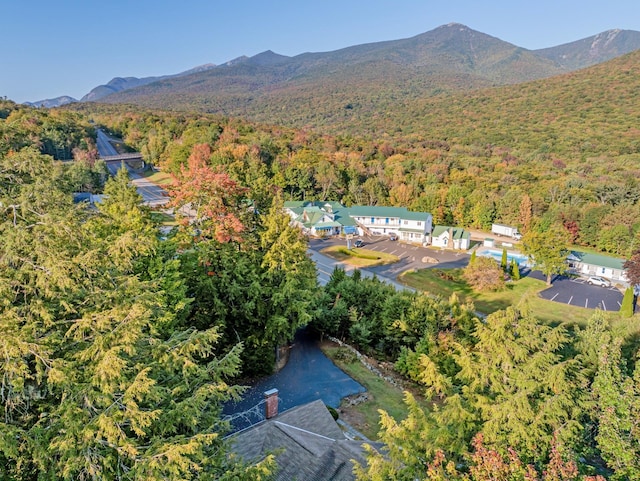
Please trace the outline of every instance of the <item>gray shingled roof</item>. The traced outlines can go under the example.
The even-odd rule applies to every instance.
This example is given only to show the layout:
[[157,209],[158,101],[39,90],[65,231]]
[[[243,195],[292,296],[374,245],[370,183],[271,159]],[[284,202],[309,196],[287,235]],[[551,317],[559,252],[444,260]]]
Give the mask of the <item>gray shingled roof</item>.
[[276,481],[350,481],[354,480],[352,459],[364,464],[366,461],[361,441],[347,440],[321,399],[307,404],[293,408],[259,424],[234,435],[231,442],[233,451],[247,462],[254,463],[259,461],[269,454],[275,454],[278,468],[272,479]]

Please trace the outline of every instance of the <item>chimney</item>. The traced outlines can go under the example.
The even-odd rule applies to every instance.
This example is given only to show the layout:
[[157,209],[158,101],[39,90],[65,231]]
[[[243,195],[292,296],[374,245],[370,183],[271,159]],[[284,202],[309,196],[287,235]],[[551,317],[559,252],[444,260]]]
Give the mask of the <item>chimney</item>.
[[273,388],[263,393],[266,401],[265,410],[266,419],[269,419],[278,415],[278,389]]

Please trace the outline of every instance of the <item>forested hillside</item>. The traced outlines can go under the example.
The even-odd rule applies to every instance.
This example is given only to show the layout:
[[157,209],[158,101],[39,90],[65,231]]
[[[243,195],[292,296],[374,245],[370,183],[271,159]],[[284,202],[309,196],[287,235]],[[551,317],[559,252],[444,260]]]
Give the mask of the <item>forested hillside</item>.
[[287,199],[337,200],[346,204],[397,205],[433,213],[435,222],[489,230],[493,221],[516,225],[526,230],[533,215],[547,225],[561,225],[569,232],[573,243],[628,257],[638,230],[640,190],[637,179],[640,156],[640,137],[637,125],[640,108],[640,51],[602,65],[551,79],[457,95],[444,95],[388,110],[383,117],[360,116],[356,107],[350,110],[354,126],[360,121],[377,125],[366,139],[347,134],[326,135],[314,130],[296,130],[191,114],[147,113],[116,107],[82,107],[102,122],[120,132],[131,145],[143,152],[148,160],[173,172],[188,155],[190,146],[206,142],[212,149],[212,163],[223,165],[241,179],[251,179],[259,185],[275,183]]
[[[369,464],[358,469],[360,479],[497,479],[543,479],[586,480],[597,473],[613,479],[636,479],[640,470],[636,421],[640,412],[636,336],[632,324],[623,331],[614,330],[598,311],[583,329],[570,322],[542,323],[527,310],[527,300],[479,321],[473,306],[420,294],[397,292],[379,281],[335,271],[326,288],[318,289],[306,242],[280,211],[281,199],[336,199],[348,203],[410,205],[431,211],[441,221],[486,227],[494,219],[511,219],[529,229],[559,229],[576,234],[575,241],[618,247],[627,235],[626,253],[636,237],[637,188],[623,166],[638,153],[609,152],[610,185],[590,185],[606,172],[599,165],[574,173],[573,156],[522,159],[504,146],[440,139],[358,140],[204,115],[133,111],[123,107],[82,107],[75,111],[38,111],[3,102],[0,106],[0,203],[6,214],[0,224],[0,314],[4,418],[1,424],[0,471],[7,479],[72,479],[95,476],[106,479],[258,479],[272,468],[270,460],[251,468],[226,455],[219,404],[238,393],[237,376],[270,372],[276,346],[286,343],[301,324],[341,337],[372,355],[393,362],[398,372],[422,388],[433,408],[426,411],[408,395],[409,416],[404,420],[382,416],[380,437],[390,449],[383,456],[372,451]],[[188,206],[195,217],[181,221],[169,238],[163,236],[123,173],[105,182],[99,162],[93,162],[90,120],[122,136],[128,144],[176,179],[169,193],[176,208]],[[94,210],[71,203],[71,192],[88,188],[102,190],[108,198]],[[51,136],[69,147],[77,160],[63,163],[43,153]]]
[[336,134],[348,133],[378,137],[385,132],[393,136],[408,123],[417,127],[414,104],[430,103],[433,98],[448,99],[451,94],[488,87],[515,84],[550,77],[593,65],[640,48],[640,32],[613,30],[568,44],[537,51],[527,50],[458,24],[448,24],[412,38],[359,45],[325,53],[306,53],[290,58],[270,51],[198,74],[157,82],[102,99],[111,103],[130,103],[150,108],[206,112],[240,117],[260,122],[274,122],[281,125],[319,129]]

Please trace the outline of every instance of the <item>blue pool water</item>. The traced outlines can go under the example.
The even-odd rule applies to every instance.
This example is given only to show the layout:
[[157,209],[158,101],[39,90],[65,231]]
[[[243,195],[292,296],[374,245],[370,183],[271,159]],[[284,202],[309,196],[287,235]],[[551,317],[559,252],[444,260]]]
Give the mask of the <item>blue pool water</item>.
[[[510,264],[514,258],[516,262],[520,266],[527,266],[529,260],[527,256],[520,254],[507,252],[507,262]],[[489,249],[478,252],[478,255],[494,258],[497,262],[501,262],[502,258],[502,250],[493,250]]]

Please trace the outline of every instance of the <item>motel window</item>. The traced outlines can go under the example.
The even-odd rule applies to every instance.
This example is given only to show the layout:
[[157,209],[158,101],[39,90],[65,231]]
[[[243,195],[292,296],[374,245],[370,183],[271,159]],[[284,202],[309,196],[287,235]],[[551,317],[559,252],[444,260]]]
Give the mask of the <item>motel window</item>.
[[404,220],[404,225],[408,225],[409,221],[408,223],[408,220]]
[[417,224],[419,226],[423,225],[422,224],[422,221],[418,221]]

